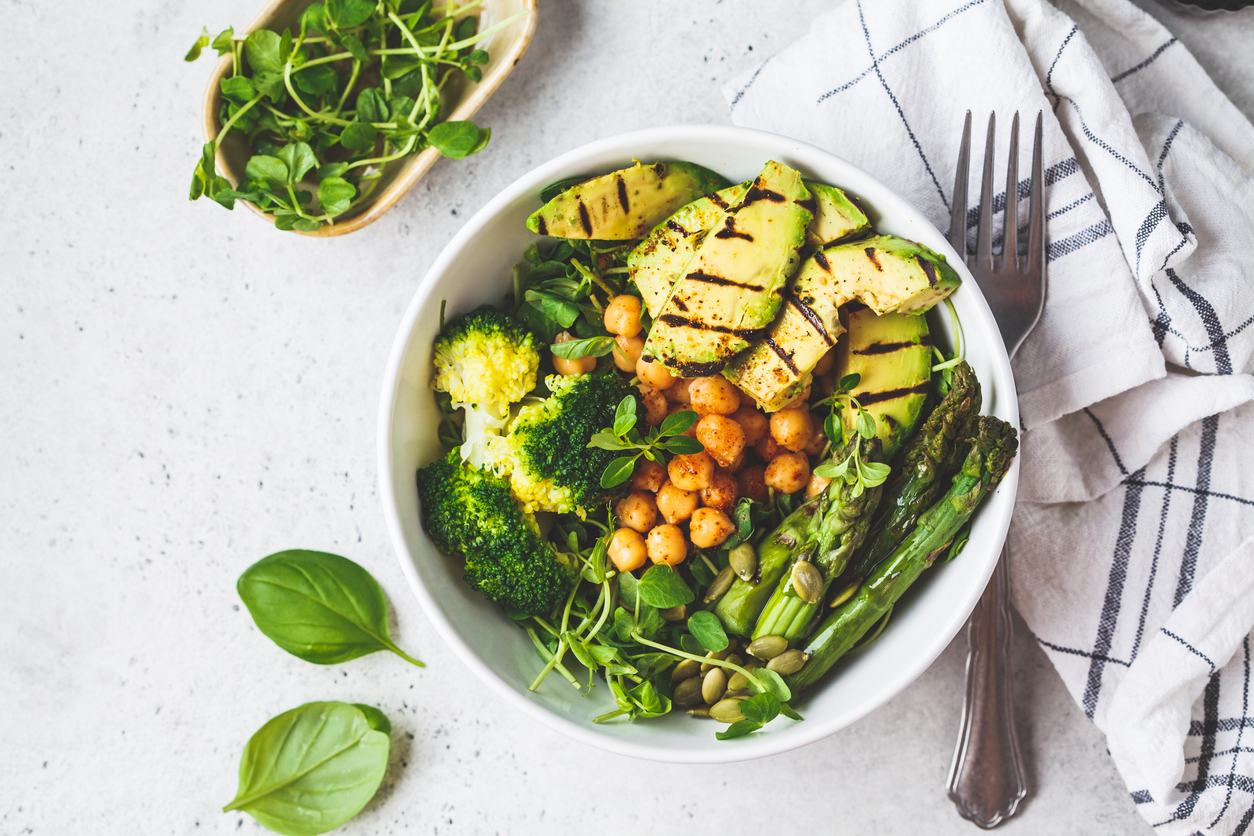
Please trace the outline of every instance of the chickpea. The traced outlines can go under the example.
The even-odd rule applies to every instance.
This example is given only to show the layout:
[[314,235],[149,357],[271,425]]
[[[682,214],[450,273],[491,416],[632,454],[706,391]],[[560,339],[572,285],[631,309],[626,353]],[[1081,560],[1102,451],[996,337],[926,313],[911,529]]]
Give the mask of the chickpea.
[[756,502],[766,502],[769,497],[768,488],[764,480],[765,466],[755,464],[743,468],[736,476],[738,491],[740,496],[749,498]]
[[690,388],[696,379],[677,379],[672,386],[667,388],[667,398],[673,403],[688,405],[692,403]]
[[748,447],[745,447],[737,456],[725,469],[734,474],[738,472],[744,467],[748,460]]
[[770,435],[766,435],[757,442],[754,446],[755,451],[763,462],[769,462],[783,451],[779,444]]
[[670,481],[677,487],[683,490],[695,491],[707,487],[711,484],[715,466],[713,458],[706,452],[676,455],[671,460],[667,468]]
[[674,566],[683,562],[687,554],[687,545],[683,533],[675,524],[663,524],[652,529],[647,536],[647,549],[648,557],[653,563]]
[[812,413],[810,417],[813,430],[810,440],[803,450],[807,455],[814,456],[820,454],[827,445],[828,439],[823,426],[825,416]]
[[812,498],[827,489],[831,482],[831,479],[819,476],[812,473],[808,482],[805,495],[807,499]]
[[789,452],[778,455],[767,464],[764,475],[765,484],[780,493],[792,494],[805,487],[810,479],[810,468],[808,459],[803,453]]
[[693,545],[699,548],[708,548],[720,545],[733,533],[734,527],[727,515],[720,510],[709,507],[698,508],[694,514],[689,524],[689,535]]
[[668,411],[666,399],[663,393],[647,385],[641,385],[637,387],[641,394],[646,411],[646,421],[651,426],[659,426],[667,415]]
[[734,413],[730,417],[743,427],[747,445],[753,445],[769,433],[769,418],[754,407],[750,406],[742,406]]
[[812,389],[812,382],[807,382],[806,386],[791,400],[783,407],[784,409],[797,408],[804,408],[810,396]]
[[622,525],[643,534],[647,532],[653,527],[657,520],[658,510],[653,494],[645,491],[633,491],[626,497],[622,499],[616,504],[615,511],[619,518]]
[[737,422],[730,418],[719,414],[709,414],[700,419],[696,425],[696,438],[719,465],[729,466],[744,449],[746,441],[745,432]]
[[665,469],[660,463],[641,457],[637,462],[632,479],[632,486],[635,490],[656,493],[661,487],[665,478]]
[[645,539],[640,533],[629,528],[621,528],[616,530],[611,539],[608,549],[608,556],[619,572],[628,572],[639,568],[644,565],[647,555],[647,548]]
[[727,472],[716,472],[709,487],[701,489],[700,496],[702,503],[706,506],[720,510],[727,514],[733,513],[739,494],[739,489],[735,477]]
[[820,378],[828,376],[834,367],[835,359],[835,353],[834,349],[829,349],[819,360],[812,371],[812,378]]
[[[673,404],[669,407],[668,416],[679,412],[692,412],[693,410],[691,406],[687,404]],[[696,437],[696,422],[680,435],[695,439]]]
[[729,415],[735,412],[740,406],[739,393],[735,385],[722,376],[713,376],[695,379],[690,387],[690,394],[693,407],[699,412],[705,414],[713,413]]
[[[570,376],[589,373],[596,368],[597,362],[595,357],[587,356],[578,359],[570,360],[553,355],[553,364],[556,372],[565,376]],[[556,335],[554,342],[559,343],[570,341],[576,338],[564,331]]]
[[676,379],[662,363],[652,361],[641,356],[635,367],[636,374],[642,382],[660,390],[666,390],[674,384]]
[[698,506],[699,496],[698,491],[689,491],[681,489],[670,482],[665,482],[658,491],[655,500],[659,511],[667,523],[675,524],[689,519]]
[[620,335],[614,338],[616,344],[612,350],[613,359],[617,367],[623,372],[634,372],[644,346],[644,340],[638,336],[625,337]]
[[800,452],[810,443],[814,429],[810,414],[806,409],[787,408],[775,412],[770,419],[771,436],[780,447],[792,452]]
[[612,334],[627,337],[634,337],[641,331],[641,298],[626,294],[613,297],[607,305],[603,315],[605,329]]

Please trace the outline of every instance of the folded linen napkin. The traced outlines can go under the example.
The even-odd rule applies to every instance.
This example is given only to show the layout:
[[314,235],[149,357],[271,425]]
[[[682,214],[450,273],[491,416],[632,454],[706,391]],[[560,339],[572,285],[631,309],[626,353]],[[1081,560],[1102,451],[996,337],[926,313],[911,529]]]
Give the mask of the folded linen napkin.
[[[985,113],[999,114],[998,160],[1005,160],[1011,114],[1044,112],[1048,269],[1047,309],[1014,363],[1024,431],[1019,499],[1010,539],[1013,601],[1086,714],[1108,735],[1111,753],[1141,814],[1163,834],[1243,833],[1254,818],[1254,707],[1250,703],[1251,630],[1254,626],[1254,327],[1254,130],[1170,32],[1124,0],[848,0],[815,21],[810,34],[732,82],[724,91],[735,123],[793,136],[831,150],[877,175],[946,229],[963,112],[971,109],[979,138]],[[1026,179],[1017,184],[1016,199],[1026,202]]]

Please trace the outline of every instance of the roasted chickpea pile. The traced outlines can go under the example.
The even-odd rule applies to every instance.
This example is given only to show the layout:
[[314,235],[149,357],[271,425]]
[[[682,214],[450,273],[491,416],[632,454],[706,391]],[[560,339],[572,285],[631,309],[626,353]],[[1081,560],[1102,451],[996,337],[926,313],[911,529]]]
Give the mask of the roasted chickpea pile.
[[[609,545],[609,557],[619,571],[635,571],[649,562],[674,566],[683,563],[693,549],[720,547],[734,533],[733,512],[739,497],[766,502],[771,488],[778,494],[813,495],[825,488],[829,481],[811,474],[813,459],[826,447],[821,418],[808,410],[809,387],[783,408],[769,415],[757,408],[753,399],[721,375],[683,380],[661,365],[644,359],[640,298],[622,294],[611,299],[604,311],[604,326],[614,337],[613,362],[622,373],[635,375],[649,426],[658,426],[671,413],[694,410],[700,419],[685,433],[704,446],[704,452],[673,456],[665,467],[641,457],[633,474],[630,493],[614,504],[619,526]],[[554,367],[560,374],[582,374],[595,369],[595,358],[571,361],[554,357]],[[821,365],[831,366],[829,354]],[[571,337],[559,334],[559,342]]]

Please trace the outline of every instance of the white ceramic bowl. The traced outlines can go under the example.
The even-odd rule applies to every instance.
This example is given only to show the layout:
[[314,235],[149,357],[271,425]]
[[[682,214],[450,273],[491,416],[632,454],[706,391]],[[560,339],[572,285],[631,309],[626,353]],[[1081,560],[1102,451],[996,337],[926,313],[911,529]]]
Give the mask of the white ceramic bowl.
[[[991,575],[1008,528],[1018,476],[1018,462],[978,511],[968,546],[957,560],[926,572],[897,607],[889,625],[873,647],[841,663],[797,704],[805,722],[777,719],[760,733],[732,741],[715,740],[716,725],[678,713],[647,721],[594,724],[591,719],[615,708],[609,690],[602,682],[586,697],[554,674],[534,694],[526,688],[543,665],[525,634],[461,580],[461,562],[438,553],[421,526],[414,473],[442,452],[435,436],[439,415],[431,390],[431,344],[439,329],[440,301],[446,300],[449,317],[486,302],[498,303],[509,288],[511,268],[537,236],[525,229],[524,219],[540,205],[539,193],[546,184],[568,177],[599,174],[630,165],[632,160],[689,160],[708,167],[735,181],[750,179],[772,158],[861,197],[877,230],[918,241],[947,256],[965,282],[952,296],[967,340],[967,356],[983,385],[985,411],[1018,425],[1014,384],[1004,347],[986,302],[942,235],[917,211],[866,172],[817,147],[769,133],[729,127],[685,126],[645,130],[598,141],[560,156],[518,179],[474,215],[443,251],[419,285],[395,341],[384,381],[379,428],[379,469],[384,510],[400,564],[417,598],[444,639],[488,686],[534,719],[588,744],[622,754],[666,762],[711,763],[748,759],[778,753],[813,742],[857,721],[899,693],[932,663],[963,625]],[[935,326],[948,333],[948,316],[932,316]]]

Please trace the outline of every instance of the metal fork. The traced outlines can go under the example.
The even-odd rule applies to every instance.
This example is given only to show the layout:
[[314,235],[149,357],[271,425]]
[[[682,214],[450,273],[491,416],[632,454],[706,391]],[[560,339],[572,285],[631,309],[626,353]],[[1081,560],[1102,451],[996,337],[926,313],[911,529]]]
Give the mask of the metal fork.
[[[968,622],[969,652],[966,669],[966,686],[960,731],[948,781],[949,796],[961,815],[982,828],[993,828],[1014,814],[1028,790],[1014,724],[1012,693],[1011,622],[1009,607],[1008,575],[1004,549],[994,574]],[[1012,122],[1005,204],[1004,243],[1000,253],[994,255],[992,230],[995,115],[989,118],[974,261],[969,258],[966,245],[968,164],[970,152],[971,113],[967,111],[956,176],[949,239],[970,270],[992,310],[1011,359],[1041,316],[1045,290],[1045,259],[1042,151],[1042,114],[1036,119],[1029,201],[1027,256],[1018,255],[1018,112]]]

